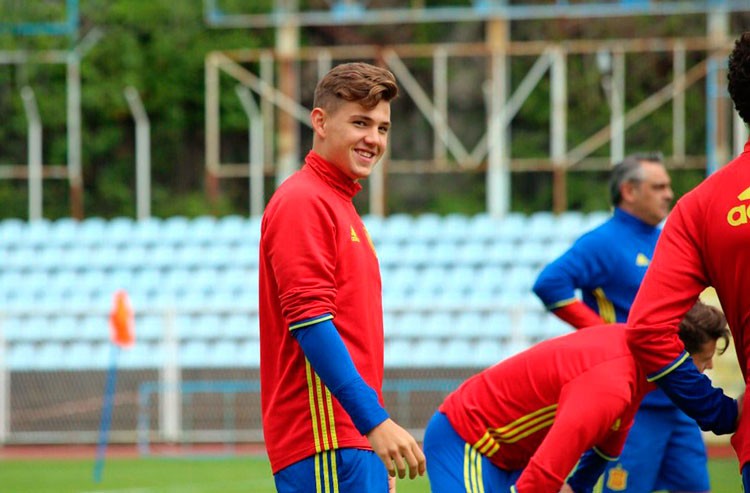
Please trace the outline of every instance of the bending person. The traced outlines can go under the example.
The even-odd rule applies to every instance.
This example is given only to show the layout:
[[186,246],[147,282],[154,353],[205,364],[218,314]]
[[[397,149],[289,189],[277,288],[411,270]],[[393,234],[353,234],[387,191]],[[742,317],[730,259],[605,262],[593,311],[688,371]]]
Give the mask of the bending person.
[[[510,491],[516,493],[590,492],[608,463],[619,456],[642,397],[656,386],[649,383],[628,349],[625,324],[611,324],[586,329],[542,342],[473,376],[447,397],[426,428],[424,443],[428,475],[433,493],[477,493],[483,491]],[[698,302],[680,325],[680,337],[691,352],[696,366],[702,370],[711,368],[718,340],[723,338],[722,353],[729,341],[725,318],[718,309]],[[566,479],[580,458],[580,464],[566,484]]]

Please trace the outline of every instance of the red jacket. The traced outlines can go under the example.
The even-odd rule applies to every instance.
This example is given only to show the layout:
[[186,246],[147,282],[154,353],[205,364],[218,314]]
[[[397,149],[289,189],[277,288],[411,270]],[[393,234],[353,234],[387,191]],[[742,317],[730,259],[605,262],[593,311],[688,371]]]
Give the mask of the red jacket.
[[646,381],[645,374],[640,370],[627,347],[624,324],[611,324],[586,329],[542,342],[470,378],[448,397],[440,408],[460,436],[501,469],[510,471],[524,469],[516,484],[518,492],[557,493],[583,453],[593,447],[606,456],[616,458],[621,454],[625,439],[643,395],[655,387]]
[[[684,348],[678,336],[678,324],[706,287],[714,286],[732,333],[740,368],[746,380],[748,361],[750,357],[750,335],[746,333],[750,328],[750,143],[746,143],[743,153],[679,200],[666,223],[651,263],[631,309],[628,321],[628,342],[634,355],[646,372],[656,378],[661,374],[667,374]],[[750,438],[744,435],[733,440],[742,465],[750,459]],[[750,414],[743,413],[739,430],[750,426]]]
[[273,195],[265,211],[261,226],[259,288],[261,364],[261,397],[264,437],[273,472],[323,450],[343,448],[371,448],[367,439],[358,432],[348,415],[312,370],[297,342],[289,332],[290,324],[329,313],[362,378],[377,391],[382,405],[383,353],[383,331],[380,272],[373,245],[351,200],[362,187],[312,151],[306,158],[304,167],[286,180]]

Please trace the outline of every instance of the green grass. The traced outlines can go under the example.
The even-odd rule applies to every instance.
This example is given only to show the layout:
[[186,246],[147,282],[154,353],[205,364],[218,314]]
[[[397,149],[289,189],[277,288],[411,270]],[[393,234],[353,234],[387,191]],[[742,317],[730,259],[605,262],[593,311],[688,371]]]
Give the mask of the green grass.
[[[267,460],[263,458],[243,457],[207,459],[161,458],[108,459],[104,468],[102,481],[98,483],[93,482],[93,460],[66,459],[58,460],[37,459],[39,460],[0,460],[0,487],[3,492],[12,493],[242,493],[274,493],[273,481]],[[736,493],[742,490],[737,468],[737,460],[733,459],[711,459],[710,466],[713,493]],[[427,478],[420,478],[414,481],[398,480],[398,493],[421,493],[430,492]]]

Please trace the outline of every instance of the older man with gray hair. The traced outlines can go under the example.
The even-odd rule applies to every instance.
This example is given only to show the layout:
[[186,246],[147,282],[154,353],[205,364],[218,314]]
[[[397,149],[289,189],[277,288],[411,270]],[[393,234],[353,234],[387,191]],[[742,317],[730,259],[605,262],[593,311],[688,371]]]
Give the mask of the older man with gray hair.
[[[625,323],[633,301],[648,267],[661,231],[659,225],[666,217],[673,199],[670,179],[660,153],[632,154],[612,168],[609,189],[614,211],[612,217],[601,225],[581,236],[568,251],[545,267],[538,277],[533,289],[548,310],[577,329],[605,323]],[[644,398],[619,460],[609,466],[604,478],[603,492],[649,492],[659,490],[675,492],[706,492],[710,490],[705,447],[700,430],[695,422],[676,407],[662,391],[656,390]],[[580,290],[582,300],[576,296],[576,290]]]

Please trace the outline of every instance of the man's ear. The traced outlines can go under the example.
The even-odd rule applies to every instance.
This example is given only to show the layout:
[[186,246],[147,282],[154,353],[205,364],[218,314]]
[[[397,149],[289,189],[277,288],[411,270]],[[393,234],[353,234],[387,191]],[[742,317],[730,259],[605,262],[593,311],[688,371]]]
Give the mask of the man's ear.
[[311,121],[312,127],[315,133],[320,137],[325,137],[326,131],[326,125],[327,116],[324,110],[316,106],[311,112]]
[[635,200],[635,195],[638,182],[628,181],[623,183],[620,190],[621,195],[623,202],[630,203]]

